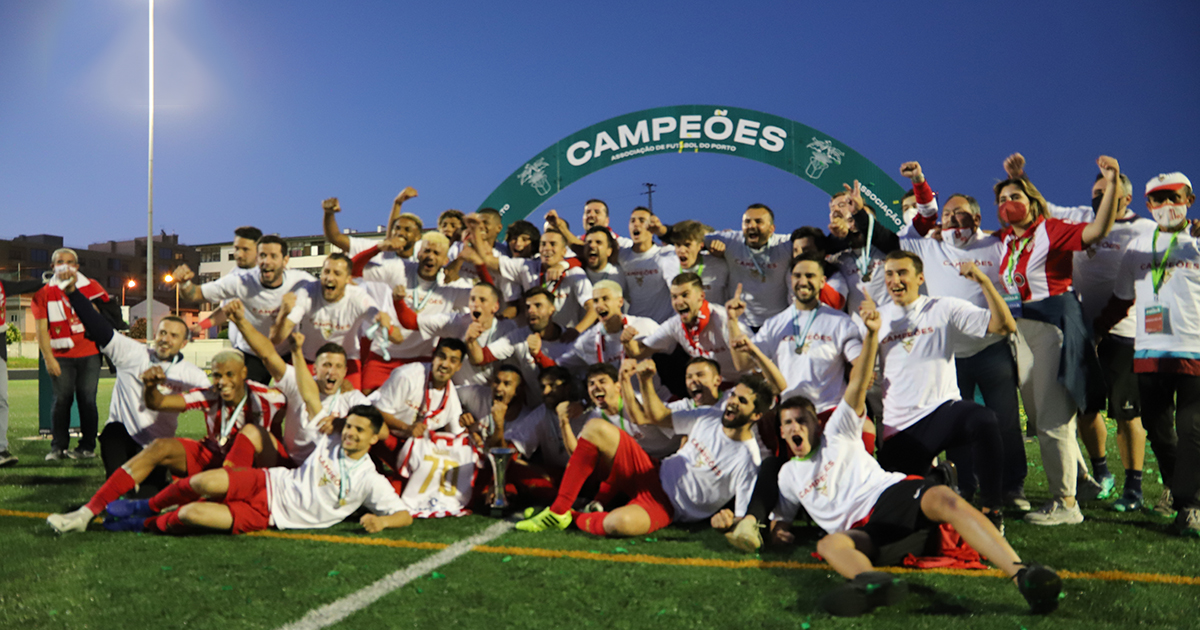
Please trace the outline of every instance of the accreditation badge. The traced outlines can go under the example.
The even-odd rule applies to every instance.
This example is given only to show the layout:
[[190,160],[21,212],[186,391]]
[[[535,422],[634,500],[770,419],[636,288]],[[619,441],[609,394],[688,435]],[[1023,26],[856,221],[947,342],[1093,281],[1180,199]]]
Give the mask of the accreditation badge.
[[1145,333],[1149,334],[1162,334],[1170,328],[1169,317],[1169,308],[1159,305],[1147,306],[1144,312]]
[[1001,293],[1002,296],[1014,319],[1021,318],[1022,314],[1022,301],[1019,294]]

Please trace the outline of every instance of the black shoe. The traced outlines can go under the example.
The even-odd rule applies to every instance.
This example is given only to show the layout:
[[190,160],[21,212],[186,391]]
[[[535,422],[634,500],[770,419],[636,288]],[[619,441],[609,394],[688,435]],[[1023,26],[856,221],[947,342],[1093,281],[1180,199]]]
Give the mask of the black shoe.
[[981,510],[982,514],[988,519],[1000,534],[1003,537],[1005,533],[1003,515],[999,507],[991,507],[990,508],[986,508],[988,511]]
[[1029,604],[1034,614],[1046,614],[1052,612],[1058,608],[1059,600],[1064,597],[1062,580],[1053,570],[1036,563],[1030,563],[1019,570],[1016,577],[1018,589]]
[[947,460],[943,460],[926,476],[931,478],[942,484],[947,486],[957,494],[961,494],[958,483],[958,476],[955,464],[951,461]]
[[831,615],[842,617],[860,616],[873,610],[878,607],[894,605],[900,602],[907,594],[907,585],[901,580],[891,574],[880,572],[863,572],[852,579],[826,593],[821,599],[821,607]]

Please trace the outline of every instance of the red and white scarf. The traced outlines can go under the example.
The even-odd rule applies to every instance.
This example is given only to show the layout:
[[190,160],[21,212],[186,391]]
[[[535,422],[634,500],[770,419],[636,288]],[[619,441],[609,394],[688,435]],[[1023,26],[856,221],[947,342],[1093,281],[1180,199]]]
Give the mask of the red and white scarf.
[[[46,303],[49,333],[51,338],[51,347],[56,350],[71,350],[74,346],[73,335],[85,333],[84,326],[71,307],[65,293],[60,289],[52,285],[47,285],[44,289],[46,293]],[[76,289],[80,291],[90,300],[108,301],[108,294],[95,282],[91,281],[81,273],[77,273]]]

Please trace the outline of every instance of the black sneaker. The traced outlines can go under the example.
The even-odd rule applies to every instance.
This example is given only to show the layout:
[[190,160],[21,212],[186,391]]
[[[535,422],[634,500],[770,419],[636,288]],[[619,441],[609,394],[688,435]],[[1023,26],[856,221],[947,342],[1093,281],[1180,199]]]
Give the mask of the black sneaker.
[[860,616],[882,606],[897,605],[907,594],[907,585],[903,581],[891,574],[880,572],[863,572],[852,579],[826,593],[821,599],[821,607],[831,615],[842,617]]
[[955,464],[951,461],[947,460],[943,460],[926,476],[931,478],[942,484],[947,486],[957,494],[961,494],[958,483],[958,474]]
[[984,508],[988,510],[986,511],[981,510],[981,512],[992,524],[1000,534],[1002,536],[1004,536],[1005,532],[1003,516],[999,507],[992,507],[990,508]]
[[1034,614],[1046,614],[1052,612],[1058,608],[1059,600],[1065,597],[1061,578],[1051,569],[1036,563],[1032,563],[1025,566],[1018,571],[1016,578],[1018,589],[1029,604]]

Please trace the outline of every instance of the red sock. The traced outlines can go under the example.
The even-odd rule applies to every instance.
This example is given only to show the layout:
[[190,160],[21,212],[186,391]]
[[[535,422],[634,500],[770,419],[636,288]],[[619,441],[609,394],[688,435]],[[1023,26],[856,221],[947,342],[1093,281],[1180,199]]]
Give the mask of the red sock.
[[176,505],[181,506],[199,500],[200,496],[192,487],[190,483],[190,477],[177,480],[162,490],[149,500],[149,507],[156,512],[160,512],[169,507]]
[[248,468],[253,467],[256,451],[255,447],[248,437],[238,434],[234,439],[229,451],[225,457],[224,466],[229,467],[235,467]]
[[178,515],[178,511],[173,511],[159,515],[155,521],[155,528],[162,533],[179,535],[192,532],[193,528],[183,523]]
[[570,510],[579,492],[593,471],[598,457],[598,449],[594,444],[585,439],[579,439],[575,450],[570,459],[563,476],[555,502],[550,507],[551,512],[558,514],[565,514]]
[[110,502],[118,499],[123,495],[136,487],[137,481],[122,467],[115,471],[93,496],[86,506],[93,514],[100,514]]
[[603,526],[603,522],[609,512],[597,512],[593,513],[580,513],[575,516],[574,522],[579,529],[588,533],[599,536],[605,536],[606,532]]
[[876,435],[871,433],[864,432],[861,436],[868,455],[873,455],[875,451]]

